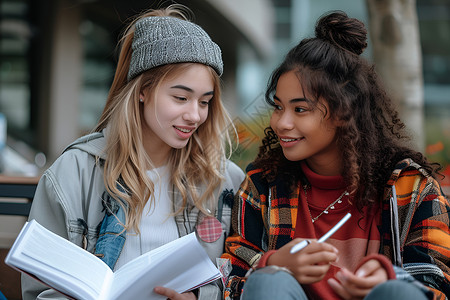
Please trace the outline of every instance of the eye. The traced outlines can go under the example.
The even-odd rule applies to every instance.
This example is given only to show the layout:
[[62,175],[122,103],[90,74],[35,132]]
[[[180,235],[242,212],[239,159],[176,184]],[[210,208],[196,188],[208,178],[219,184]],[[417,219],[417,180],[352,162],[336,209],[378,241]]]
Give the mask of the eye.
[[298,113],[306,111],[306,109],[302,107],[295,107],[295,112],[300,112]]
[[210,105],[210,101],[212,101],[213,97],[202,97],[198,100],[199,104],[203,107],[206,107]]
[[282,110],[282,109],[281,105],[278,105],[274,103],[272,106],[274,109],[275,110]]
[[175,99],[179,101],[187,101],[187,98],[186,97],[174,96]]
[[200,100],[200,105],[205,106],[209,106],[209,100],[202,100],[201,102]]

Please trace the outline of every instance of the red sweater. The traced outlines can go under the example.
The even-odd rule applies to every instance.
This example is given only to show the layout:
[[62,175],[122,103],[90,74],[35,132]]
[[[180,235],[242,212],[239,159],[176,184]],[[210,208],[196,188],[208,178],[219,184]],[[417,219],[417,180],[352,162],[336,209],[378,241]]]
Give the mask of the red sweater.
[[[345,192],[346,184],[341,176],[322,176],[312,172],[304,162],[301,167],[310,184],[305,196],[303,187],[299,187],[299,203],[294,238],[303,238],[318,239],[349,212],[353,215],[335,234],[325,242],[331,244],[339,250],[339,257],[337,262],[332,264],[324,279],[316,283],[302,286],[310,299],[341,299],[328,285],[327,280],[333,277],[343,267],[354,272],[366,256],[379,259],[388,272],[391,278],[395,277],[392,266],[388,260],[377,254],[380,246],[380,235],[377,226],[379,225],[380,217],[379,209],[373,209],[369,212],[366,208],[361,214],[352,204],[349,196],[344,196],[341,203],[336,203],[335,208],[327,214],[323,214],[313,223],[311,219],[316,217],[335,200]],[[261,260],[259,266],[263,266],[272,252],[271,250]]]

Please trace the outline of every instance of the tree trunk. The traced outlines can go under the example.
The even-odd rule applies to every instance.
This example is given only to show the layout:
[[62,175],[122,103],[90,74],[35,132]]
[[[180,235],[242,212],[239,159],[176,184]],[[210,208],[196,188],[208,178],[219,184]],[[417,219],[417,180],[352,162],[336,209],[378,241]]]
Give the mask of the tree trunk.
[[424,124],[422,60],[416,5],[416,0],[366,0],[368,9],[369,21],[369,29],[373,52],[373,60],[377,71],[383,81],[399,112],[401,117],[412,137],[415,145],[422,151],[424,150]]

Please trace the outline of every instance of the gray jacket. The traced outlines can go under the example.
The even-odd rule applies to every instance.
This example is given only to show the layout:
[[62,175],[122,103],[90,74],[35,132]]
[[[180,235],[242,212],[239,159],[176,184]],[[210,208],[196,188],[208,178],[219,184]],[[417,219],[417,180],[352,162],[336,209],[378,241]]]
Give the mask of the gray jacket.
[[[93,253],[98,237],[99,226],[105,216],[103,200],[106,194],[103,179],[103,170],[102,163],[105,158],[104,149],[106,142],[103,132],[88,135],[80,138],[66,148],[64,152],[42,176],[37,188],[28,220],[34,219],[50,230]],[[239,187],[245,176],[242,170],[231,161],[227,161],[224,173],[225,180],[221,187],[217,189],[215,194],[219,203],[216,217],[219,213],[224,233],[220,239],[212,243],[201,242],[211,259],[215,263],[215,258],[220,257],[224,250],[224,241],[230,230],[231,206],[233,194]],[[22,295],[24,300],[33,299],[66,299],[64,296],[26,275],[22,275]],[[194,231],[198,215],[198,209],[187,209],[175,217],[180,237]],[[199,299],[222,299],[221,285],[216,281],[199,289]]]

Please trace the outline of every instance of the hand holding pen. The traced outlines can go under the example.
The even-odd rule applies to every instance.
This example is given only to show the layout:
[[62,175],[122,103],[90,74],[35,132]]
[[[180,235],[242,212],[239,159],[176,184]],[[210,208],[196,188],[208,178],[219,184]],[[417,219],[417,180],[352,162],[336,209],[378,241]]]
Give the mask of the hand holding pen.
[[[311,243],[306,241],[297,239],[288,243],[271,254],[267,260],[267,266],[275,265],[275,266],[287,268],[300,284],[310,284],[322,280],[328,271],[332,263],[337,260],[338,250],[332,245],[324,242],[333,234],[350,218],[350,214],[348,214],[326,234],[318,240],[318,242],[308,245]],[[295,255],[291,255],[291,251],[294,252],[300,251],[300,248],[304,248],[302,252]]]
[[[351,216],[351,214],[347,213],[341,220],[317,241],[319,243],[325,242],[325,241],[339,229]],[[295,245],[291,248],[290,252],[291,254],[295,253],[299,251],[305,247],[310,243],[310,241],[306,239]]]

